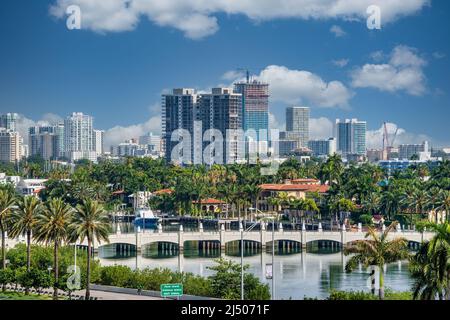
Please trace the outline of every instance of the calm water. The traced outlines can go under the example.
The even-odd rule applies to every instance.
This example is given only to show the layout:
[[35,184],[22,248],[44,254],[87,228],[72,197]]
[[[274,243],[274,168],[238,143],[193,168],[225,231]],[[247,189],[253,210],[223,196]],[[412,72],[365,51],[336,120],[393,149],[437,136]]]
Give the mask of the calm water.
[[[301,299],[305,297],[316,297],[320,299],[326,298],[331,289],[346,290],[360,290],[369,291],[368,279],[370,271],[360,267],[352,273],[345,273],[344,266],[349,257],[345,257],[339,249],[323,248],[309,248],[305,251],[286,254],[275,254],[274,264],[275,286],[275,299]],[[155,247],[149,248],[136,256],[133,252],[119,255],[113,247],[103,247],[99,253],[99,258],[102,265],[125,265],[131,268],[168,268],[175,271],[181,270],[203,276],[208,276],[213,273],[207,268],[214,265],[214,258],[220,256],[240,263],[239,249],[235,247],[227,248],[223,254],[218,251],[212,251],[208,253],[199,253],[193,244],[191,248],[186,242],[184,252],[179,256],[177,252],[171,251],[159,252]],[[399,262],[386,266],[385,283],[386,287],[399,291],[405,291],[410,289],[412,282],[409,275],[407,262]],[[265,265],[271,262],[272,256],[270,252],[253,251],[245,251],[244,263],[249,265],[248,271],[258,277],[264,282],[271,285],[271,280],[265,280]]]

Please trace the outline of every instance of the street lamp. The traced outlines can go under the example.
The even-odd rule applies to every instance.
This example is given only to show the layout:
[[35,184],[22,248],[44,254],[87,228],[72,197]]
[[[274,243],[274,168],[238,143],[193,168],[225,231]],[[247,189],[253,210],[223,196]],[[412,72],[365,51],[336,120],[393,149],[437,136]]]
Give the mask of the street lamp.
[[[244,300],[244,268],[243,264],[244,250],[244,233],[249,232],[254,229],[254,228],[258,223],[259,222],[255,222],[255,223],[245,230],[244,229],[242,224],[239,225],[240,230],[241,234],[241,300]],[[266,217],[262,219],[261,220],[262,223],[264,220],[273,220],[272,223],[272,279],[271,277],[272,283],[272,299],[274,299],[274,256],[275,246],[274,235],[275,217]],[[250,210],[256,210],[258,209],[250,208]]]

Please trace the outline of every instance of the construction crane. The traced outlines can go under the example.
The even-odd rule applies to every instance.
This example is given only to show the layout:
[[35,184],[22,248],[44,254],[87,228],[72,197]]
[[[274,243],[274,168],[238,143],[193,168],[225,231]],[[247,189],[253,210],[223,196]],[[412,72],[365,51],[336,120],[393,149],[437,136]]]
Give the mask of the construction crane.
[[387,127],[387,122],[384,122],[383,125],[384,130],[383,135],[383,142],[382,159],[384,160],[388,160],[389,156],[390,153],[392,149],[398,133],[398,127],[397,127],[395,132],[391,141],[391,143],[389,143],[389,133]]

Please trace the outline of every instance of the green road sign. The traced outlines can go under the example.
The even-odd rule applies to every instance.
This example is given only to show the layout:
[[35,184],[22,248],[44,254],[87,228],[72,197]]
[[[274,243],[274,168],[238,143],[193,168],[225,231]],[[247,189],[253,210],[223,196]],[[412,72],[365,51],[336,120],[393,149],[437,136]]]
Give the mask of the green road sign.
[[161,293],[161,297],[181,297],[183,294],[183,285],[181,284],[161,284],[160,289]]

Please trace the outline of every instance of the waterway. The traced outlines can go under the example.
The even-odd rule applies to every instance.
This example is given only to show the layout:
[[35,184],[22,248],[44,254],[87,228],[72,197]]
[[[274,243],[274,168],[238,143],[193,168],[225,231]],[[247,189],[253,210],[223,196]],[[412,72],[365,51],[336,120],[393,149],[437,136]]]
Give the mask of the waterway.
[[[359,290],[370,291],[370,270],[366,269],[361,266],[351,273],[344,272],[345,264],[349,257],[344,256],[340,248],[336,244],[331,248],[329,242],[326,247],[314,245],[305,250],[293,249],[286,251],[275,250],[274,261],[274,283],[276,299],[302,299],[306,297],[324,299],[329,295],[330,290]],[[181,254],[174,248],[160,248],[152,246],[137,254],[132,251],[120,252],[113,246],[102,247],[98,256],[102,265],[125,265],[131,268],[166,268],[176,271],[190,272],[203,276],[208,276],[214,274],[208,267],[215,265],[214,258],[222,257],[240,263],[240,252],[237,244],[227,246],[225,253],[213,248],[209,250],[199,250],[196,243],[186,243],[184,250]],[[398,291],[408,291],[412,285],[407,262],[403,261],[385,266],[385,287]],[[244,253],[244,264],[249,265],[248,273],[250,272],[271,286],[272,280],[266,280],[266,264],[270,264],[272,260],[272,255],[269,248],[263,251],[253,248],[245,248]],[[132,226],[123,224],[120,228],[126,232],[133,232]]]

